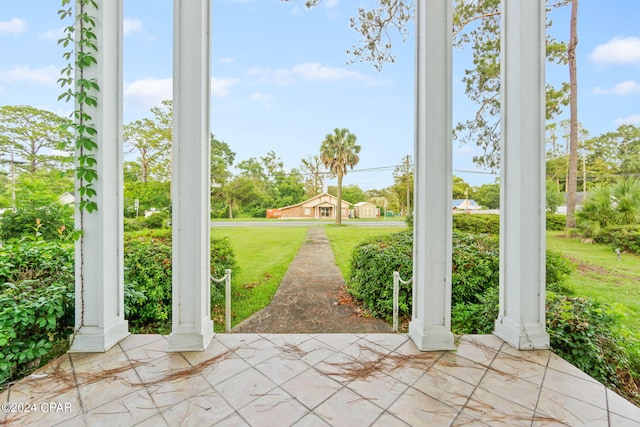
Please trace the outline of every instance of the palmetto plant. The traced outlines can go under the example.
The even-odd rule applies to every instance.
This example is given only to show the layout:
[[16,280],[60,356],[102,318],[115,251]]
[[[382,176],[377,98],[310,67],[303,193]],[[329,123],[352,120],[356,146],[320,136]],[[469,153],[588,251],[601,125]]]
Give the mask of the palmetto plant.
[[342,186],[343,176],[347,174],[348,167],[352,169],[359,161],[359,154],[361,147],[356,144],[357,137],[345,128],[335,128],[333,134],[327,134],[321,145],[320,152],[321,160],[324,166],[328,169],[331,176],[337,178],[337,198],[336,225],[341,225],[342,199]]
[[634,178],[627,179],[618,181],[614,184],[608,185],[602,184],[597,186],[590,192],[586,201],[582,209],[577,213],[578,227],[582,229],[588,236],[596,236],[604,227],[616,225],[621,225],[640,224],[640,181]]

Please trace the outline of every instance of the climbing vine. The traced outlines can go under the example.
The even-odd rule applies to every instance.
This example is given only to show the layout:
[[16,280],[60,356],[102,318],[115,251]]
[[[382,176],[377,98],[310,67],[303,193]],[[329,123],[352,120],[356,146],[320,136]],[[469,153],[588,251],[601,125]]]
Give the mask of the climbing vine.
[[[100,89],[95,78],[85,78],[86,70],[93,65],[97,65],[97,52],[96,19],[87,12],[90,6],[95,10],[99,9],[96,0],[76,0],[76,16],[74,20],[73,8],[70,0],[61,0],[62,9],[57,12],[61,20],[72,19],[72,23],[64,28],[64,37],[57,42],[67,50],[63,54],[63,58],[68,62],[61,72],[61,76],[58,80],[64,90],[57,100],[75,101],[75,108],[73,112],[73,118],[69,125],[74,131],[74,145],[78,154],[76,167],[77,189],[80,198],[79,209],[90,213],[98,209],[97,202],[93,198],[97,195],[93,184],[98,177],[96,166],[97,162],[94,152],[98,147],[96,140],[97,130],[91,122],[92,118],[88,113],[88,107],[96,107],[98,102],[96,94]],[[76,31],[80,31],[78,37],[74,37]]]

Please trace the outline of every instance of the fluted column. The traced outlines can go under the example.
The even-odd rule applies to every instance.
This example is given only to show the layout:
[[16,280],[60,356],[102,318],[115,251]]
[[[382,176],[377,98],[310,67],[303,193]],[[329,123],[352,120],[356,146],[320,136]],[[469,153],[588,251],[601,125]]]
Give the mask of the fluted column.
[[[128,335],[128,324],[124,318],[123,269],[123,177],[122,154],[122,38],[123,4],[122,0],[97,1],[98,9],[89,3],[84,6],[89,15],[95,17],[95,28],[97,51],[94,55],[98,64],[83,68],[81,77],[96,80],[101,89],[96,93],[97,107],[84,105],[83,109],[91,118],[91,122],[97,131],[96,138],[98,149],[93,153],[97,162],[95,167],[98,177],[93,183],[97,194],[93,199],[98,204],[98,210],[90,213],[76,209],[74,226],[84,232],[75,244],[75,324],[76,332],[72,338],[70,352],[104,352]],[[76,47],[80,33],[76,31]],[[78,78],[81,70],[76,70]]]
[[412,319],[409,325],[409,335],[421,350],[449,350],[455,347],[450,325],[451,311],[452,221],[452,5],[451,0],[418,0],[416,6],[417,28],[415,132],[414,253],[413,276],[414,282]]
[[545,314],[545,153],[544,149],[545,109],[545,2],[541,0],[502,0],[502,76],[502,114],[500,250],[500,312],[495,324],[495,334],[517,349],[540,349],[549,347],[549,336],[546,331]]
[[172,332],[169,338],[169,351],[191,351],[204,350],[213,337],[213,323],[210,317],[210,132],[209,128],[210,114],[210,0],[174,0],[173,146],[172,157],[173,261],[172,296],[173,300],[172,323]]

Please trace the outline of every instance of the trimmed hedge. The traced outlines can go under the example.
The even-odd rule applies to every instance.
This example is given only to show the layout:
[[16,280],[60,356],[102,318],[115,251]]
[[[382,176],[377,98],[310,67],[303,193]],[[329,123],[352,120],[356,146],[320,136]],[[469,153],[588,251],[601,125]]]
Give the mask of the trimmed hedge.
[[[413,256],[413,235],[409,232],[403,231],[397,233],[374,237],[360,244],[354,248],[351,259],[351,275],[347,284],[348,291],[356,298],[362,301],[366,309],[376,316],[388,319],[392,317],[392,297],[393,271],[399,271],[402,279],[407,280],[412,276]],[[477,304],[482,302],[485,292],[489,289],[497,289],[499,285],[499,241],[496,235],[472,235],[453,231],[452,272],[452,304]],[[572,270],[571,263],[558,254],[547,250],[547,286],[551,289],[565,289],[565,278]],[[400,285],[399,310],[400,315],[409,315],[411,304],[411,285]]]
[[486,234],[499,234],[500,224],[500,217],[496,214],[468,214],[460,213],[453,215],[453,229],[463,233]]
[[596,242],[610,245],[614,249],[619,249],[622,251],[640,254],[640,225],[624,225],[622,226],[612,226],[604,228],[595,238]]
[[546,229],[552,231],[561,231],[565,229],[566,225],[566,215],[561,214],[557,214],[547,213],[546,218]]

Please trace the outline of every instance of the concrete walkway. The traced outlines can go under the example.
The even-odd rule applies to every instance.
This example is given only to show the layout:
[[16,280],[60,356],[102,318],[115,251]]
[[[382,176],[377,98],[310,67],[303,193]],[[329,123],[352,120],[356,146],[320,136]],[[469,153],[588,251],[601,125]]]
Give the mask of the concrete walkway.
[[270,304],[232,329],[231,333],[364,333],[391,332],[390,326],[382,320],[365,318],[356,315],[351,306],[338,304],[338,297],[345,284],[341,272],[336,264],[334,256],[323,227],[310,227],[305,241],[291,264]]

